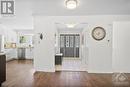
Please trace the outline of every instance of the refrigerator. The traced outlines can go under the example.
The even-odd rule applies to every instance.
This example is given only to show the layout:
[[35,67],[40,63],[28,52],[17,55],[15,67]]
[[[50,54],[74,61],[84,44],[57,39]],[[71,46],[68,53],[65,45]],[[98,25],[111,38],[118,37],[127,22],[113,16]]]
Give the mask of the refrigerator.
[[4,36],[2,35],[0,35],[0,53],[4,52]]

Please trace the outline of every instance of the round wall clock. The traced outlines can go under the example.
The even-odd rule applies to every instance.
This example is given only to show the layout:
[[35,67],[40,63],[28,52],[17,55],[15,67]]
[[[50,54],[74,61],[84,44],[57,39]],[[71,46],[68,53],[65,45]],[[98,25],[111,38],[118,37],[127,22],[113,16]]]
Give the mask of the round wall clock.
[[104,39],[106,35],[106,32],[104,28],[100,27],[95,27],[92,32],[92,36],[94,39],[99,41]]

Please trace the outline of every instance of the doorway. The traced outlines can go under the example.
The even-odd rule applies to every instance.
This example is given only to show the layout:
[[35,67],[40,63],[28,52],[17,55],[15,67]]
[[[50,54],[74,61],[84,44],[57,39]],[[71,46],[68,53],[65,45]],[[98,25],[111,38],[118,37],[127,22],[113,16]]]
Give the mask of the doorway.
[[[84,33],[86,28],[85,28],[87,24],[85,23],[56,23],[56,38],[55,51],[56,55],[61,55],[60,58],[55,58],[55,61],[59,61],[60,59],[60,63],[55,65],[55,70],[58,71],[86,71],[86,67],[84,59],[83,50],[83,46],[82,41],[83,31]],[[67,25],[71,25],[71,27],[69,26]]]
[[78,34],[60,34],[60,53],[64,54],[63,55],[63,57],[77,58],[79,58],[79,54],[80,44],[80,35]]

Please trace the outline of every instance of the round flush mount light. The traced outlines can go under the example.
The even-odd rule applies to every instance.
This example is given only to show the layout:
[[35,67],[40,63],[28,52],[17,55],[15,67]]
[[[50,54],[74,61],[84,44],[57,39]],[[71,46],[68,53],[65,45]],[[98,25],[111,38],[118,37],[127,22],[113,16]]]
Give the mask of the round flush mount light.
[[65,3],[66,7],[69,9],[75,9],[77,7],[78,3],[78,1],[76,0],[66,0]]
[[77,25],[74,23],[69,23],[71,24],[66,24],[67,28],[73,28]]

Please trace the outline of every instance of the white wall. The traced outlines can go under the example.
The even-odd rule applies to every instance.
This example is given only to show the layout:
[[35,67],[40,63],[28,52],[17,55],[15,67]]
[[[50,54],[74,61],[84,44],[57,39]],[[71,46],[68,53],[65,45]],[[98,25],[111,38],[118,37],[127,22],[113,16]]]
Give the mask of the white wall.
[[[34,20],[35,34],[42,32],[44,36],[44,38],[41,43],[42,44],[35,44],[35,54],[34,65],[36,70],[49,71],[53,71],[54,69],[54,53],[55,55],[54,46],[54,39],[55,27],[56,29],[55,23],[88,23],[86,36],[86,41],[88,49],[88,54],[85,58],[88,66],[87,65],[88,72],[95,73],[99,73],[112,72],[112,25],[113,21],[119,21],[130,20],[130,16],[126,15],[109,15],[91,16],[41,16],[35,15]],[[107,34],[103,41],[97,41],[92,38],[91,33],[93,28],[97,26],[100,26],[105,28]],[[107,41],[110,40],[110,42]]]
[[[55,51],[55,36],[54,38],[55,32],[55,28],[53,23],[52,18],[49,17],[35,16],[34,19],[35,36],[35,43],[34,47],[35,45],[34,49],[35,47],[34,54],[35,58],[34,59],[34,66],[36,71],[40,71],[53,72],[55,71],[54,59]],[[38,43],[39,41],[38,33],[42,33],[43,35],[43,40],[40,40],[40,43]]]
[[130,73],[130,20],[129,22],[125,21],[127,22],[114,22],[113,27],[113,71],[116,72]]
[[[112,33],[112,28],[109,27],[109,25],[102,25],[105,29],[107,34],[105,38],[101,41],[97,41],[92,38],[93,37],[89,38],[89,43],[88,41],[89,45],[88,48],[89,56],[89,60],[88,58],[89,64],[88,64],[89,66],[89,72],[92,72],[99,73],[97,72],[102,73],[111,72],[112,70],[112,35],[111,37]],[[110,42],[107,41],[110,40]]]
[[87,25],[82,32],[81,35],[81,52],[82,62],[86,68],[87,72],[88,70],[88,65],[89,53],[88,40],[89,37],[88,36],[89,30]]
[[58,53],[60,53],[59,44],[59,33],[58,29],[56,29],[55,34],[55,54]]

